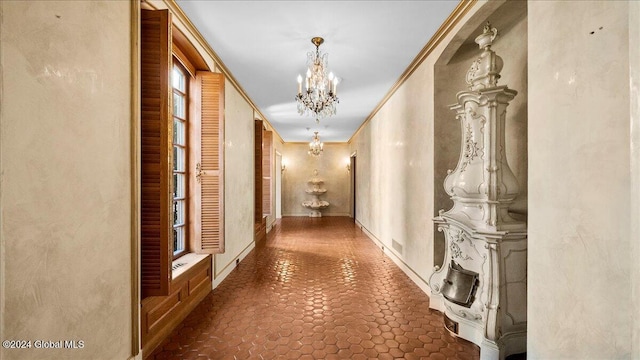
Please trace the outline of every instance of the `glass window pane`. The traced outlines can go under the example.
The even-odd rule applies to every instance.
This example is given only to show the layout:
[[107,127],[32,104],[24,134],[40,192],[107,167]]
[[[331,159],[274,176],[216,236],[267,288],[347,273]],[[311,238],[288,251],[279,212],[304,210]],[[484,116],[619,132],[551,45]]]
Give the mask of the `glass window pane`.
[[172,86],[177,89],[183,91],[181,92],[185,92],[185,76],[180,69],[176,66],[173,67],[172,76]]
[[179,117],[183,119],[186,117],[185,108],[185,98],[183,95],[174,92],[173,95],[173,115]]
[[177,202],[174,201],[173,204],[173,212],[172,210],[173,216],[173,224],[176,224],[178,220],[179,215],[178,211],[178,207]]
[[173,146],[173,171],[175,171],[177,170],[178,154],[177,149],[179,149],[175,146]]
[[174,123],[173,138],[174,144],[185,145],[185,123],[182,121],[178,119],[174,119]]
[[180,74],[177,68],[175,66],[172,70],[172,87],[175,88],[179,88],[180,78]]
[[183,172],[185,169],[185,150],[182,148],[175,146],[174,145],[173,164],[173,170]]
[[173,245],[174,253],[176,252],[179,247],[178,244],[178,238],[177,229],[174,228],[173,231]]
[[177,177],[180,175],[175,173],[173,175],[173,183],[172,192],[173,198],[176,198],[179,191],[178,186],[178,181]]
[[173,228],[173,252],[175,253],[184,250],[185,246],[185,244],[184,227]]
[[184,198],[185,194],[185,174],[175,173],[173,175],[173,197],[176,198]]
[[184,200],[177,200],[179,201],[174,201],[173,205],[173,211],[174,225],[184,224],[185,212],[185,207]]

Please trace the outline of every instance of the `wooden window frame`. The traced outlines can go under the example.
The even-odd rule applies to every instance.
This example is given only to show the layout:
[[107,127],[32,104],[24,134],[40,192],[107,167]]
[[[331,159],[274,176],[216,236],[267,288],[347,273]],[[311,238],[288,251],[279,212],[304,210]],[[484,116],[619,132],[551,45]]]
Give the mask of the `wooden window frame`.
[[[172,205],[177,200],[182,200],[184,203],[184,217],[182,223],[179,227],[182,227],[184,232],[182,245],[183,249],[177,252],[173,246],[175,239],[171,242],[173,250],[172,253],[172,259],[175,260],[186,254],[191,252],[189,224],[190,213],[189,198],[189,178],[191,175],[189,164],[190,132],[189,126],[191,114],[190,107],[190,89],[192,85],[192,79],[191,75],[184,66],[182,62],[178,61],[174,54],[173,60],[172,73],[174,68],[178,68],[185,80],[184,84],[185,88],[184,93],[174,87],[171,80],[171,87],[172,95],[177,92],[184,97],[185,101],[184,108],[185,114],[184,119],[176,116],[172,109],[172,121],[182,121],[184,124],[184,145],[178,145],[172,143],[173,148],[177,146],[183,148],[184,160],[184,169],[182,172],[172,169],[172,174],[181,173],[184,177],[184,195],[180,198],[172,197]],[[172,229],[176,229],[176,224],[172,223]],[[173,182],[170,183],[173,191]]]
[[[225,79],[223,74],[210,72],[208,67],[183,34],[172,27],[171,14],[168,10],[141,10],[141,141],[141,297],[166,296],[172,292],[172,261],[180,255],[191,252],[212,254],[224,252],[224,89]],[[170,75],[175,63],[179,63],[187,76],[186,87],[188,103],[185,107],[187,122],[185,133],[187,140],[185,171],[186,178],[185,199],[186,210],[185,219],[185,251],[173,257],[173,158],[173,88]],[[209,144],[204,154],[214,166],[199,171],[193,165],[198,158],[192,156],[191,149],[204,147],[205,140],[210,144],[216,144],[213,152]],[[198,193],[200,187],[195,185],[195,179],[202,176],[208,187],[196,201],[192,200],[194,193]],[[197,138],[190,135],[197,132],[196,126],[209,130],[208,135]],[[207,89],[201,89],[204,77],[209,80]],[[173,44],[174,37],[178,45]],[[205,219],[203,226],[201,219]]]

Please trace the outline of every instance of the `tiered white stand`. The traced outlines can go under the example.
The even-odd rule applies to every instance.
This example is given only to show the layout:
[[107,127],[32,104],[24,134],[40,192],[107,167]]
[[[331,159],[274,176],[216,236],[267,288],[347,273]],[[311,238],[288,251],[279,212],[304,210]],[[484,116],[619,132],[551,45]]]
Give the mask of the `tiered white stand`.
[[302,206],[311,209],[309,216],[312,217],[322,217],[321,210],[326,208],[330,205],[327,201],[321,200],[320,201],[319,196],[325,194],[327,190],[322,187],[324,181],[316,176],[319,174],[316,168],[313,173],[314,177],[307,182],[311,185],[311,188],[304,191],[313,196],[312,200],[309,200],[302,202]]
[[439,231],[444,232],[446,244],[443,268],[436,266],[429,280],[432,291],[430,306],[443,312],[445,323],[449,331],[481,346],[480,359],[503,359],[508,355],[526,351],[526,281],[527,239],[526,224],[511,217],[508,208],[519,193],[518,183],[507,163],[505,152],[505,129],[506,107],[518,92],[496,84],[504,62],[490,48],[498,32],[487,23],[483,33],[475,39],[482,50],[480,57],[474,62],[465,76],[470,90],[457,93],[458,103],[451,106],[461,124],[462,142],[460,159],[455,170],[449,170],[443,186],[455,204],[448,212],[441,211],[434,221]]

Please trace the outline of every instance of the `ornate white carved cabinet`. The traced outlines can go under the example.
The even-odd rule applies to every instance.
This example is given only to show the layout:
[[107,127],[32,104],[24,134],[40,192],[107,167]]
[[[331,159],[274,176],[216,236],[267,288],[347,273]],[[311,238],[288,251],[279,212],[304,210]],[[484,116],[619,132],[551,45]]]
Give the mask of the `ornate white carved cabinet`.
[[461,124],[462,142],[460,157],[455,171],[449,170],[443,186],[455,204],[448,212],[441,211],[434,221],[438,230],[444,233],[446,244],[443,268],[437,266],[429,281],[432,291],[431,306],[443,312],[447,328],[452,332],[479,345],[482,359],[502,359],[507,355],[526,351],[526,275],[527,243],[526,222],[515,220],[509,213],[509,207],[519,192],[518,183],[507,162],[505,144],[505,128],[506,108],[518,92],[497,84],[503,65],[503,60],[490,49],[498,31],[487,23],[482,34],[475,39],[482,50],[480,57],[472,64],[466,75],[469,90],[457,93],[458,103],[451,106]]

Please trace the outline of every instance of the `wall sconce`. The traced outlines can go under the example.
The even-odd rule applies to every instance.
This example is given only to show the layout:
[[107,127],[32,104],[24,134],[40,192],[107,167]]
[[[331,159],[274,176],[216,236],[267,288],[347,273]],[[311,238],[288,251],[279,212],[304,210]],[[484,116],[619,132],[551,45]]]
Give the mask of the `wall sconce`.
[[284,159],[281,163],[281,173],[285,173],[284,172],[286,169],[286,162],[285,164]]
[[346,168],[349,173],[351,171],[350,158],[347,158],[346,161]]

